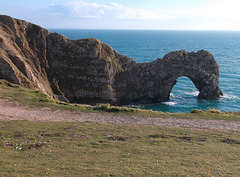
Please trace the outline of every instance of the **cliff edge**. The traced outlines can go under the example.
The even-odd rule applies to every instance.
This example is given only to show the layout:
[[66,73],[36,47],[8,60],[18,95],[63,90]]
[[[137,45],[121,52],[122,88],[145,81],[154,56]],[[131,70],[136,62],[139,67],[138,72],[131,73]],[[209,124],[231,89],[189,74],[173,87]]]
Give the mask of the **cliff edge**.
[[168,100],[172,89],[175,84],[178,77],[185,76],[189,78],[200,92],[198,96],[199,99],[211,99],[219,97],[222,93],[219,87],[219,68],[213,56],[207,51],[203,50],[196,52],[175,51],[168,54],[162,58],[149,63],[137,63],[128,57],[118,53],[109,46],[96,39],[91,39],[71,40],[62,35],[55,33],[51,33],[47,30],[33,24],[7,16],[0,15],[0,79],[32,89],[39,89],[46,94],[61,101],[93,104],[100,103],[122,104],[137,103],[154,103]]

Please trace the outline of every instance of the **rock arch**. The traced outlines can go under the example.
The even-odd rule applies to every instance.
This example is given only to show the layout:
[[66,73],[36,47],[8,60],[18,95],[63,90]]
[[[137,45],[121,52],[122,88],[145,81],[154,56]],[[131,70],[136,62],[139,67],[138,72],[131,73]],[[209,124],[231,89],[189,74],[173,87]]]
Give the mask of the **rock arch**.
[[[222,93],[219,87],[219,68],[213,56],[207,51],[203,50],[196,52],[198,53],[192,52],[188,53],[183,50],[179,51],[172,52],[164,56],[163,59],[158,59],[150,63],[137,64],[127,71],[119,74],[116,78],[116,89],[119,94],[120,103],[138,102],[141,103],[151,103],[164,101],[169,100],[171,91],[173,87],[176,83],[177,78],[184,76],[188,77],[199,91],[198,99],[211,99],[219,97]],[[119,79],[123,80],[125,78],[126,87],[124,92],[120,91],[123,87],[118,80]]]

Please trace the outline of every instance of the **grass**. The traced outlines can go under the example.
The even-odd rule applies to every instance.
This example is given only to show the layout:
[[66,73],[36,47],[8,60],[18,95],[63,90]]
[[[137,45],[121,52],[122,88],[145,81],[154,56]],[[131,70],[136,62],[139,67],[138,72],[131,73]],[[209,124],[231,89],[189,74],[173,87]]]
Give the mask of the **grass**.
[[104,124],[89,122],[82,123],[56,122],[50,122],[46,123],[42,122],[14,121],[5,121],[0,123],[0,176],[240,176],[240,139],[239,135],[228,133],[196,131],[174,128],[152,126],[145,126],[135,127],[126,125],[108,124]]
[[[240,176],[240,139],[239,135],[232,133],[220,132],[198,131],[177,128],[173,128],[154,126],[133,126],[122,124],[105,124],[90,122],[46,122],[12,121],[0,121],[0,176]],[[25,105],[37,108],[42,107],[50,107],[51,109],[68,110],[78,110],[86,112],[94,112],[106,114],[129,115],[148,117],[170,117],[191,119],[195,118],[202,119],[234,120],[239,122],[240,116],[238,113],[223,113],[217,110],[210,110],[206,111],[198,110],[194,110],[190,113],[184,114],[176,114],[142,110],[111,106],[107,104],[88,107],[76,104],[68,104],[56,101],[38,91],[34,91],[22,88],[16,88],[0,85],[0,99],[4,99],[10,101],[16,101]]]
[[48,107],[53,109],[66,110],[78,110],[87,111],[87,108],[83,106],[79,105],[71,105],[66,103],[60,102],[57,101],[49,97],[41,92],[37,90],[31,90],[24,88],[16,88],[5,86],[1,86],[0,84],[0,99],[5,99],[9,101],[12,101],[22,103],[23,105],[27,105],[31,107]]
[[240,121],[240,113],[220,112],[222,111],[212,109],[212,110],[203,111],[201,110],[193,110],[189,113],[165,113],[158,111],[145,110],[137,109],[122,107],[115,106],[111,106],[107,104],[100,105],[87,107],[79,104],[69,104],[57,101],[47,96],[39,91],[30,90],[23,88],[15,88],[7,86],[0,85],[0,99],[6,99],[10,101],[16,101],[24,105],[28,105],[32,107],[48,107],[52,109],[65,110],[79,110],[85,112],[90,112],[107,113],[120,115],[125,116],[130,116],[153,117],[161,117],[168,118],[172,117],[174,118],[197,119],[204,119],[223,120],[236,121]]

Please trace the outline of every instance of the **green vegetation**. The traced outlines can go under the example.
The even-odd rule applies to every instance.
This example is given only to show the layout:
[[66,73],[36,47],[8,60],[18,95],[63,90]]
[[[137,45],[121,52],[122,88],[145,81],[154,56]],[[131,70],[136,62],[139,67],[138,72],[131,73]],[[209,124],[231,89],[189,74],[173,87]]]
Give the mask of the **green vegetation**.
[[39,91],[35,90],[31,90],[24,88],[15,88],[7,86],[0,85],[0,99],[6,99],[10,101],[14,101],[24,104],[22,105],[27,105],[33,107],[48,107],[53,109],[66,110],[77,110],[86,111],[89,109],[85,107],[80,105],[74,104],[69,104],[61,102],[59,102],[51,98]]
[[[153,126],[137,126],[121,124],[106,124],[90,122],[46,122],[12,121],[0,121],[0,176],[239,176],[240,174],[240,138],[238,134],[222,132],[196,131],[184,129]],[[198,110],[192,110],[191,113],[183,114],[176,114],[142,110],[123,107],[117,107],[106,104],[94,106],[84,106],[76,104],[68,104],[56,101],[38,91],[34,91],[22,88],[16,88],[0,85],[0,99],[17,102],[34,107],[49,107],[53,109],[66,110],[78,110],[86,112],[95,112],[107,114],[128,115],[133,115],[147,117],[162,117],[215,119],[232,120],[239,121],[240,117],[239,113],[223,113],[218,110],[210,110],[206,111]]]
[[152,126],[134,126],[110,124],[104,124],[89,122],[82,123],[56,122],[47,122],[9,121],[0,122],[0,176],[105,176],[240,176],[240,139],[239,135],[227,133],[196,131],[181,129]]
[[189,113],[165,113],[158,111],[145,110],[129,108],[125,107],[113,106],[108,105],[110,104],[105,104],[94,106],[85,106],[78,104],[69,104],[57,101],[47,96],[39,91],[35,91],[22,88],[15,88],[7,86],[0,85],[0,99],[6,99],[10,101],[16,101],[24,105],[28,105],[34,107],[48,107],[53,109],[66,110],[79,110],[85,112],[98,112],[103,113],[116,114],[124,116],[131,116],[136,115],[134,116],[151,117],[163,117],[167,118],[172,117],[176,118],[195,119],[204,119],[223,120],[236,121],[240,121],[240,113],[228,112],[222,112],[218,110],[209,110],[205,111],[199,110],[193,110]]
[[198,110],[192,110],[191,113],[164,113],[159,111],[143,110],[124,107],[114,106],[107,104],[103,104],[95,106],[83,106],[79,104],[69,104],[57,101],[47,96],[39,91],[35,91],[22,88],[14,88],[0,85],[0,99],[6,99],[10,101],[16,101],[21,103],[27,105],[34,107],[48,107],[53,109],[66,110],[79,110],[85,112],[96,112],[117,114],[128,115],[133,115],[145,117],[168,117],[183,118],[187,118],[208,119],[225,120],[229,120],[240,121],[240,113],[223,113],[218,110],[210,110],[206,111]]

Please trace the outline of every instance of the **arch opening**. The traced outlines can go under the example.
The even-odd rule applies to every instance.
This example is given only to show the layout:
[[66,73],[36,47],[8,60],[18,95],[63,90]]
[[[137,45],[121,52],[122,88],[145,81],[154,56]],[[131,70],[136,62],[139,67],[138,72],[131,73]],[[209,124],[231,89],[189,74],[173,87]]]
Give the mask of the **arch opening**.
[[177,81],[175,85],[173,87],[170,93],[170,100],[167,102],[169,103],[165,102],[167,104],[173,105],[178,103],[176,102],[187,102],[195,100],[197,101],[197,98],[200,92],[199,91],[192,80],[186,76],[180,76],[182,77],[178,77],[176,81]]

